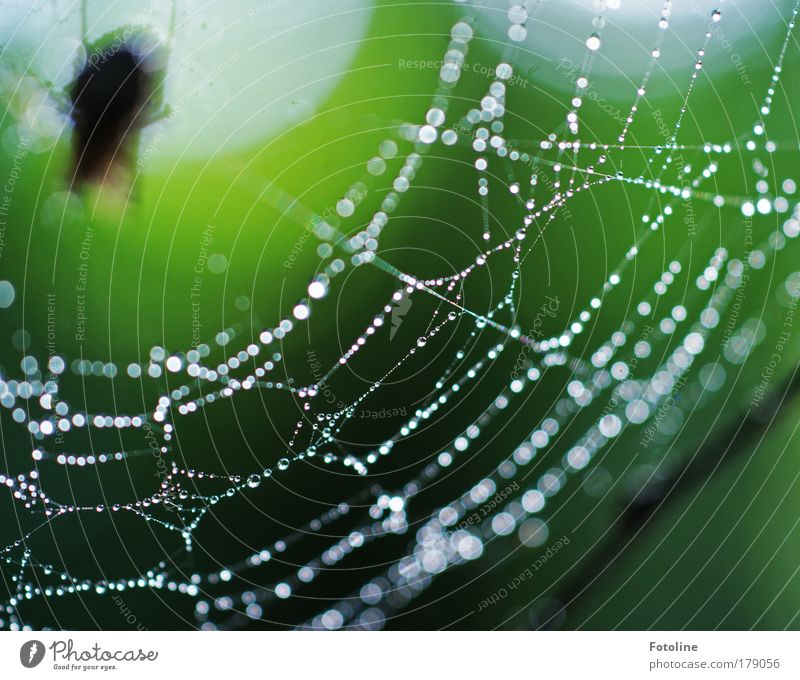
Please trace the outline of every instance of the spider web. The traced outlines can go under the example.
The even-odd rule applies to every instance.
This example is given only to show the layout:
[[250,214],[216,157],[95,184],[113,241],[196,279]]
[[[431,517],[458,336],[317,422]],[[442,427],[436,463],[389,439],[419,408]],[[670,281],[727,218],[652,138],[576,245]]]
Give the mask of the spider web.
[[[298,596],[366,546],[415,530],[403,557],[371,568],[358,589],[297,624],[301,629],[380,628],[441,579],[465,564],[482,562],[491,546],[500,545],[509,557],[521,549],[545,552],[551,545],[549,517],[554,498],[568,494],[623,433],[639,429],[646,447],[667,415],[688,414],[696,407],[676,399],[687,386],[696,385],[700,393],[719,390],[727,379],[723,364],[741,365],[759,343],[759,326],[744,324],[714,343],[746,280],[765,276],[778,251],[795,248],[800,212],[776,187],[750,195],[719,195],[714,176],[743,146],[757,169],[775,148],[766,129],[799,9],[795,4],[754,124],[736,140],[681,144],[685,113],[700,80],[705,53],[716,48],[710,27],[685,74],[683,101],[661,144],[627,144],[657,65],[673,2],[667,0],[654,27],[653,52],[614,143],[582,142],[582,114],[595,58],[603,42],[602,27],[586,32],[586,52],[563,123],[542,139],[508,139],[503,134],[512,92],[508,85],[524,57],[516,45],[524,39],[528,14],[522,6],[508,12],[508,41],[487,91],[462,118],[449,115],[481,8],[464,7],[464,17],[452,26],[436,93],[421,120],[402,126],[365,165],[364,182],[385,171],[387,161],[405,148],[402,165],[380,207],[358,233],[346,232],[274,184],[253,186],[263,200],[309,231],[328,259],[290,312],[245,344],[231,329],[219,331],[213,342],[180,352],[153,346],[147,363],[103,367],[109,378],[158,381],[170,373],[184,380],[181,385],[163,393],[147,412],[110,415],[79,410],[58,388],[69,361],[57,355],[45,361],[26,355],[20,376],[0,382],[0,402],[38,442],[31,452],[33,470],[0,474],[0,481],[36,523],[0,552],[15,591],[2,605],[8,628],[34,626],[20,613],[27,600],[81,597],[81,592],[121,596],[133,589],[165,590],[192,599],[197,626],[207,629],[240,627]],[[170,461],[157,489],[138,501],[74,506],[46,493],[47,466],[103,466],[155,455],[171,459],[177,420],[258,389],[286,392],[300,404],[302,415],[287,439],[287,451],[269,467],[236,476],[205,471]],[[577,198],[614,184],[625,185],[649,198],[628,250],[560,332],[542,338],[534,321],[516,302],[523,266]],[[445,154],[451,148],[472,150],[482,216],[482,253],[458,272],[427,279],[401,269],[380,254],[380,241],[428,154]],[[364,490],[223,568],[188,573],[176,563],[193,549],[196,530],[221,506],[311,461],[364,478]],[[99,579],[66,572],[40,561],[28,545],[35,535],[68,516],[109,511],[131,515],[181,539],[177,554],[141,573]],[[690,242],[652,276],[651,286],[618,321],[618,329],[584,350],[573,351],[602,307],[616,303],[621,282],[689,199],[749,219],[786,212],[784,225],[740,253],[718,246],[705,251],[699,264],[689,257]],[[287,359],[276,349],[286,337],[301,330],[345,272],[360,267],[375,268],[395,282],[395,292],[368,314],[362,330],[335,362],[322,366],[311,384],[272,377]],[[461,322],[472,328],[420,405],[390,436],[366,453],[348,453],[343,432],[412,359],[432,350],[435,338]],[[436,511],[413,518],[419,494],[475,454],[493,427],[510,419],[546,373],[559,375],[564,388],[544,418],[532,424],[508,457],[488,474],[464,482],[461,494],[437,500]],[[501,390],[483,396],[483,406],[468,426],[447,434],[448,443],[395,489],[370,483],[370,473],[392,459],[418,428],[458,407],[460,392],[468,391],[511,352],[519,358]],[[400,326],[411,305],[422,298],[435,306],[423,332],[366,390],[331,411],[322,394],[342,370],[368,357],[378,335]],[[143,431],[141,449],[84,453],[49,450],[48,444],[58,433],[83,428]],[[505,292],[486,313],[465,304],[464,285],[504,257],[513,264]],[[348,527],[315,556],[266,584],[258,572],[278,555],[284,561],[312,536]],[[492,226],[490,203],[498,193],[516,202],[523,214],[508,236],[498,236]],[[359,211],[357,192],[351,186],[336,207],[343,223]],[[623,154],[634,147],[647,159],[633,174],[621,171]],[[686,302],[667,308],[657,303],[682,286]],[[578,436],[563,431],[588,414],[590,423]],[[724,20],[725,3],[702,22],[709,27]],[[652,355],[662,357],[644,376],[636,367]],[[215,365],[209,358],[217,347],[225,348],[226,360]],[[77,371],[91,375],[93,361],[80,357]],[[545,470],[530,464],[549,456]],[[790,181],[783,182],[783,194],[794,193]],[[45,363],[51,379],[42,383]],[[600,2],[599,19],[609,10]]]

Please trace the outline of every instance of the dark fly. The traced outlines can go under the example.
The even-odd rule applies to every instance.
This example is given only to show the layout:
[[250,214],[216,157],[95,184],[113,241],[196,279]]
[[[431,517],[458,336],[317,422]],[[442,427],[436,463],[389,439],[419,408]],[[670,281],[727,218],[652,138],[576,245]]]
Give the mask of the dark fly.
[[76,184],[101,182],[129,168],[135,152],[131,142],[136,132],[148,123],[148,110],[153,94],[153,77],[146,64],[146,58],[127,45],[121,45],[112,51],[100,52],[100,59],[95,55],[86,62],[71,87],[71,116],[75,124],[73,147],[73,176]]

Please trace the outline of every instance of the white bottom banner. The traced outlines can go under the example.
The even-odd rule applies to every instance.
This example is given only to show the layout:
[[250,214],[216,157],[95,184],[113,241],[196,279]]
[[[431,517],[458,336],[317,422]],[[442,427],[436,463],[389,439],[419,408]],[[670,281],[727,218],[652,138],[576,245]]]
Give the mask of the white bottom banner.
[[0,678],[68,677],[99,674],[116,678],[168,677],[170,673],[180,678],[233,678],[258,673],[258,677],[319,677],[328,680],[374,678],[389,680],[418,676],[425,679],[448,676],[479,678],[498,676],[541,678],[546,676],[639,679],[647,677],[746,678],[800,678],[800,632],[422,632],[338,633],[243,632],[225,633],[175,632],[8,632],[0,635]]

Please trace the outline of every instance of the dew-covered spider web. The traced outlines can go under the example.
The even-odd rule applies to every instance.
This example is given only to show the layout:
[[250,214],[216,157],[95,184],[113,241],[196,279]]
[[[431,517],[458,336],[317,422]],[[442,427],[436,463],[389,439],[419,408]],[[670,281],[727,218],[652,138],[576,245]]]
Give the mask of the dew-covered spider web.
[[[498,565],[519,564],[459,610],[430,620],[434,626],[467,624],[480,610],[508,608],[492,627],[531,607],[539,566],[561,550],[596,547],[608,532],[593,524],[593,504],[624,488],[629,505],[658,496],[658,485],[685,470],[714,426],[729,428],[783,387],[799,356],[791,325],[800,286],[796,263],[800,216],[795,176],[798,147],[784,83],[793,77],[787,55],[797,50],[795,23],[800,2],[776,3],[775,38],[763,41],[770,74],[752,82],[751,121],[734,133],[696,135],[692,103],[716,81],[705,78],[705,61],[719,55],[739,82],[719,34],[728,13],[741,12],[731,0],[690,13],[695,31],[679,54],[665,53],[676,2],[665,0],[649,20],[649,55],[644,71],[619,75],[626,103],[605,121],[601,140],[586,120],[614,100],[593,77],[606,47],[608,26],[626,2],[599,0],[583,33],[582,59],[562,63],[571,90],[551,89],[563,113],[556,128],[520,137],[514,85],[531,77],[526,39],[540,3],[497,8],[457,3],[459,18],[440,34],[441,58],[424,76],[438,83],[414,120],[395,122],[373,153],[362,159],[358,181],[344,184],[334,209],[311,204],[256,173],[240,175],[259,203],[279,212],[315,253],[316,271],[298,272],[307,262],[298,258],[291,275],[305,277],[305,293],[288,301],[283,317],[204,328],[202,341],[191,347],[152,346],[139,362],[102,361],[93,356],[23,354],[19,366],[5,366],[0,387],[4,430],[24,431],[31,447],[6,453],[0,478],[13,502],[0,552],[5,587],[0,628],[53,627],[60,608],[104,598],[123,612],[90,626],[159,625],[134,604],[138,591],[152,593],[165,609],[179,610],[183,625],[212,630],[246,628],[260,622],[306,629],[377,629],[393,626],[405,612],[445,602]],[[425,168],[455,159],[472,183],[462,189],[477,218],[460,226],[474,244],[474,255],[448,253],[440,272],[427,260],[394,257],[405,226],[396,220]],[[233,413],[247,394],[295,405],[292,425],[277,438],[256,442],[267,465],[209,469],[180,439],[181,421],[214,425],[215,412]],[[156,536],[164,557],[129,573],[108,573],[87,561],[85,573],[42,555],[36,541],[97,515],[112,516],[119,538],[133,555],[144,533]],[[617,190],[616,198],[602,206],[603,230],[614,232],[620,214],[629,222],[604,244],[592,236],[574,246],[586,256],[611,263],[587,269],[571,300],[544,292],[561,267],[541,264],[549,237],[587,219],[580,208]],[[103,503],[75,503],[47,483],[51,474],[128,469],[141,460],[157,463],[144,494],[104,495]],[[462,86],[471,50],[489,24],[502,21],[504,40],[479,94]],[[147,396],[146,410],[121,410],[114,396],[102,410],[84,408],[93,385],[110,381]],[[253,514],[246,546],[227,547],[222,559],[198,532]],[[663,58],[680,62],[670,77],[680,94],[646,105]],[[294,498],[293,522],[256,515],[260,501],[287,494]],[[353,291],[359,305],[348,310],[342,288],[362,269],[392,288]],[[311,325],[326,313],[357,318],[360,328]],[[303,497],[306,476],[325,480],[325,502]],[[0,284],[0,302],[11,308],[23,290],[12,280]],[[88,432],[88,449],[62,443],[74,431]],[[111,433],[140,444],[105,448]],[[737,194],[734,182],[718,181],[727,171],[745,178]],[[17,76],[7,68],[1,88],[15,89]],[[560,519],[563,507],[579,508],[569,525]],[[226,458],[224,435],[213,444],[221,461]],[[399,383],[411,401],[396,402]],[[491,289],[483,299],[470,288]]]

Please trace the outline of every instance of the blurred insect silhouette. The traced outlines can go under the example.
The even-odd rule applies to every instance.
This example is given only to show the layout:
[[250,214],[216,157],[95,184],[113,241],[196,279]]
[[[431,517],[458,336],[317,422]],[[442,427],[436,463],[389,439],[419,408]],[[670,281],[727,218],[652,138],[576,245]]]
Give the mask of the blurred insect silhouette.
[[[170,114],[163,105],[163,79],[166,61],[165,47],[143,26],[129,25],[112,31],[89,43],[86,38],[88,32],[87,3],[83,0],[81,16],[82,40],[87,55],[68,91],[68,114],[74,124],[71,183],[79,188],[88,184],[102,185],[123,183],[129,184],[135,157],[138,131]],[[172,2],[169,36],[173,35],[177,5]]]

